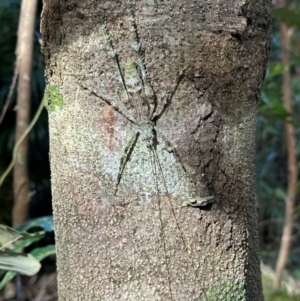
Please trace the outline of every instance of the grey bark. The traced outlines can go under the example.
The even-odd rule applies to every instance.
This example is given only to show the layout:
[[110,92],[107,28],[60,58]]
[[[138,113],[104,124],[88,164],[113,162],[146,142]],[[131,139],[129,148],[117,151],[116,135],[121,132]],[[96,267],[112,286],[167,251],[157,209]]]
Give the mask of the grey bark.
[[[258,99],[264,75],[270,40],[271,1],[260,0],[202,1],[183,0],[177,1],[137,1],[132,3],[137,31],[143,52],[146,69],[158,100],[157,113],[163,106],[162,98],[175,93],[159,118],[153,120],[156,152],[158,159],[153,159],[153,153],[146,140],[139,136],[129,154],[116,194],[115,190],[121,159],[132,134],[141,129],[134,117],[132,122],[123,115],[135,115],[133,108],[123,101],[124,97],[101,25],[104,20],[123,73],[126,61],[138,63],[138,57],[134,49],[127,1],[111,1],[88,2],[47,0],[44,7],[42,28],[48,83],[57,85],[63,96],[63,107],[49,113],[53,204],[57,250],[59,300],[263,300],[260,272],[254,173],[255,121]],[[182,203],[193,196],[199,198],[214,195],[213,203],[205,207],[182,207]],[[115,101],[114,107],[94,95],[100,94]],[[186,70],[176,90],[172,89],[180,72]]]

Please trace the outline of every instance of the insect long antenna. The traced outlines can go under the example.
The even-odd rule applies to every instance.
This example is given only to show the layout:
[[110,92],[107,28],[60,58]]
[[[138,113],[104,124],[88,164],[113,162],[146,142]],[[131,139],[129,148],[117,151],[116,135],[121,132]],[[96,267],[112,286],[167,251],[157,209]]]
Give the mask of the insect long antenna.
[[[125,69],[125,77],[122,72],[122,71],[118,54],[114,47],[108,30],[107,27],[106,21],[99,11],[98,6],[97,7],[95,0],[94,3],[101,23],[102,25],[101,27],[106,44],[109,56],[112,58],[117,75],[117,79],[121,87],[122,93],[126,97],[125,104],[127,104],[133,101],[132,98],[132,94],[128,91],[128,87],[126,85],[126,66]],[[134,109],[135,108],[137,114],[137,108],[135,105]]]
[[118,80],[121,85],[121,88],[124,89],[125,92],[129,100],[130,97],[125,83],[124,77],[122,73],[118,56],[114,48],[109,34],[108,34],[106,22],[101,18],[100,18],[102,21],[102,31],[105,38],[107,44],[108,52],[109,56],[113,59],[118,76]]
[[[185,249],[187,253],[187,254],[191,253],[190,249],[189,249],[185,240],[184,237],[183,233],[179,225],[179,223],[176,215],[175,210],[172,204],[169,192],[167,186],[166,182],[160,162],[156,149],[153,146],[151,149],[153,153],[154,162],[154,166],[156,166],[155,162],[156,164],[157,162],[158,169],[161,176],[164,188],[165,189],[169,205],[171,209],[176,225],[177,228],[179,232]],[[191,270],[194,272],[195,278],[196,279],[198,278],[197,273],[193,266],[191,266]],[[157,191],[159,192],[158,188],[158,184],[157,187]]]

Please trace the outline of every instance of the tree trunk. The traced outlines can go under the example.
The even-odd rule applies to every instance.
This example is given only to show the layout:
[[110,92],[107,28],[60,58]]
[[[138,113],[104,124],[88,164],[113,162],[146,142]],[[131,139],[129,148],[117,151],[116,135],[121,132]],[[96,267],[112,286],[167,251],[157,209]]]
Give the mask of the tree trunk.
[[[15,144],[17,144],[20,139],[24,134],[29,124],[31,100],[31,78],[32,70],[33,48],[33,42],[35,21],[37,4],[37,0],[23,0],[21,9],[18,34],[17,58],[18,78],[17,108],[16,121],[16,127]],[[27,221],[29,204],[33,193],[30,190],[30,183],[28,173],[28,136],[22,141],[17,150],[13,173],[14,191],[14,203],[12,215],[12,222],[14,227],[19,226]]]
[[[291,244],[293,231],[295,206],[297,195],[298,173],[298,167],[296,146],[295,129],[293,123],[285,123],[287,158],[287,187],[287,194],[285,210],[285,220],[281,239],[281,243],[278,257],[276,265],[276,277],[274,281],[274,290],[280,290],[283,273],[286,266],[289,255],[289,252]],[[280,30],[281,50],[282,55],[281,62],[285,67],[286,69],[283,73],[283,101],[286,111],[292,114],[293,113],[292,102],[293,95],[292,94],[292,84],[290,70],[290,57],[289,55],[290,43],[292,32],[283,22],[279,26]],[[286,5],[285,0],[278,0],[276,4],[280,7],[285,7]]]
[[[264,75],[270,40],[271,1],[183,1],[93,1],[87,2],[48,0],[44,7],[42,28],[47,62],[47,75],[50,94],[54,94],[47,104],[49,111],[53,205],[56,230],[59,300],[263,300],[261,285],[254,173],[255,121],[258,99]],[[62,107],[60,93],[64,99]]]

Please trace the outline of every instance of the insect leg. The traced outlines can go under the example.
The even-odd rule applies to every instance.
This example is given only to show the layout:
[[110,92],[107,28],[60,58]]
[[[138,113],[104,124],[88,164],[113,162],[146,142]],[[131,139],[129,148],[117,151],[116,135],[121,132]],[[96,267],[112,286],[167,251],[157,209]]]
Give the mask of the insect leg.
[[95,0],[93,0],[96,10],[100,20],[101,25],[102,24],[101,28],[107,45],[108,51],[109,56],[113,59],[118,76],[118,80],[120,84],[122,89],[124,89],[124,90],[129,100],[129,96],[124,79],[124,77],[121,70],[117,52],[115,50],[112,43],[109,33],[107,29],[105,18],[101,15],[101,13],[98,8],[97,4]]
[[103,34],[107,44],[108,52],[109,56],[112,58],[115,65],[115,68],[118,76],[117,77],[122,89],[125,93],[128,101],[129,99],[130,101],[130,96],[127,89],[125,82],[124,77],[121,70],[119,60],[118,55],[115,50],[112,43],[110,36],[107,29],[106,22],[102,20],[102,26],[101,26]]
[[159,188],[157,174],[157,170],[155,162],[154,148],[153,147],[149,147],[150,153],[150,159],[152,168],[152,172],[153,172],[156,190],[156,195],[158,203],[159,215],[160,223],[161,227],[161,231],[163,247],[164,252],[165,256],[166,266],[168,277],[168,286],[172,301],[173,299],[172,285],[170,274],[170,269],[168,255],[167,256],[166,237],[165,232],[162,215],[162,202],[161,197],[159,192]]
[[146,97],[146,101],[148,106],[150,110],[149,114],[149,118],[151,118],[156,109],[157,105],[157,102],[154,90],[153,89],[148,78],[143,56],[142,55],[141,46],[139,40],[139,38],[137,32],[137,27],[135,21],[135,17],[132,9],[132,5],[130,0],[128,0],[128,8],[130,15],[129,20],[131,24],[131,31],[133,38],[133,44],[132,46],[136,53],[137,53],[138,59],[138,63],[142,76],[142,78],[144,86],[144,93]]
[[172,86],[167,92],[167,96],[164,96],[162,100],[163,103],[164,101],[163,107],[160,112],[153,117],[156,121],[161,117],[170,105],[175,94],[183,78],[186,74],[189,69],[189,66],[186,66],[178,73],[176,77],[175,82]]
[[165,179],[161,165],[158,157],[157,152],[153,147],[152,149],[154,158],[161,176],[162,180],[166,193],[169,204],[170,207],[176,224],[176,226],[179,232],[184,246],[187,252],[189,251],[182,232],[181,228],[180,228],[178,220],[173,206],[171,200],[170,195],[168,191],[167,185]]
[[[170,194],[169,194],[167,186],[163,172],[158,156],[156,149],[154,147],[150,148],[152,149],[154,161],[154,166],[158,165],[157,166],[162,179],[163,183],[166,193],[168,201],[176,224],[176,226],[179,232],[187,255],[191,255],[192,253],[192,251],[188,246],[186,242],[182,231],[179,225],[179,223],[173,206],[171,201]],[[195,278],[195,282],[197,278],[198,279],[197,271],[195,270],[193,265],[191,265],[190,269],[194,272]],[[158,188],[158,184],[157,187],[157,191],[159,191]],[[204,293],[205,295],[205,290]]]
[[[113,60],[117,74],[117,76],[119,83],[121,87],[122,95],[125,97],[124,102],[128,110],[128,104],[133,105],[131,104],[135,104],[133,106],[135,110],[135,115],[137,116],[141,116],[141,113],[139,112],[139,108],[136,97],[131,91],[130,93],[130,87],[128,82],[127,83],[128,79],[126,76],[126,72],[134,76],[135,72],[136,73],[134,65],[132,62],[129,62],[125,63],[125,75],[122,74],[122,72],[118,55],[113,46],[105,21],[102,21],[102,29],[107,45],[108,49],[108,53],[109,55]],[[130,80],[129,80],[130,83],[132,81]]]
[[[214,196],[210,194],[206,187],[202,187],[202,189],[197,188],[194,183],[193,177],[192,177],[190,172],[187,169],[183,163],[179,154],[176,149],[176,148],[159,129],[155,128],[155,129],[165,143],[166,147],[165,149],[170,153],[173,153],[175,159],[179,164],[183,170],[191,185],[194,185],[190,187],[190,193],[192,197],[192,198],[197,200],[198,206],[196,207],[205,207],[204,203],[207,202],[211,201],[210,203],[214,203],[211,200],[214,199]],[[201,196],[199,196],[199,193],[201,193]],[[188,203],[188,200],[184,201]]]
[[167,138],[158,128],[155,128],[155,129],[162,139],[166,145],[167,146],[166,150],[169,152],[172,152],[175,158],[182,168],[183,170],[189,178],[189,174],[188,174],[186,169],[182,161],[180,156],[177,151],[175,147]]
[[139,136],[139,132],[137,130],[137,132],[133,134],[124,150],[124,152],[120,160],[120,164],[118,173],[117,178],[117,182],[116,182],[114,194],[116,195],[117,193],[118,187],[120,183],[123,173],[127,163],[129,160],[133,150],[137,142]]
[[115,104],[113,100],[111,100],[103,95],[100,94],[93,91],[87,87],[79,83],[79,85],[82,89],[86,90],[90,93],[103,101],[108,105],[110,106],[130,122],[135,124],[135,122],[133,120],[132,116],[129,115],[123,111]]

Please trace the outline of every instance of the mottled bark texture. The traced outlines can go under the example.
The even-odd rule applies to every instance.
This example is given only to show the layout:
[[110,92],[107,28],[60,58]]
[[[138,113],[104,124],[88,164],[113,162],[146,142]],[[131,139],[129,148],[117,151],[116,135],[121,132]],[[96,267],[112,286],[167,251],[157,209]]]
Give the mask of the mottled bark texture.
[[[201,1],[197,0],[161,1],[70,1],[47,0],[44,7],[42,28],[48,82],[58,86],[63,97],[63,107],[49,112],[50,128],[53,205],[56,231],[58,278],[60,300],[207,300],[263,300],[260,275],[254,172],[254,139],[256,110],[265,70],[270,39],[271,1],[261,0],[239,0]],[[201,208],[181,205],[188,199],[198,200],[206,196],[214,196],[213,203]],[[133,63],[136,69],[134,78],[143,89],[132,96],[128,69]],[[142,60],[148,74],[150,86],[143,79]],[[146,110],[147,104],[156,110],[153,116]],[[117,72],[116,52],[122,76]],[[120,81],[126,82],[127,90],[121,85]],[[143,58],[139,57],[138,42]],[[156,97],[150,96],[152,87]]]

